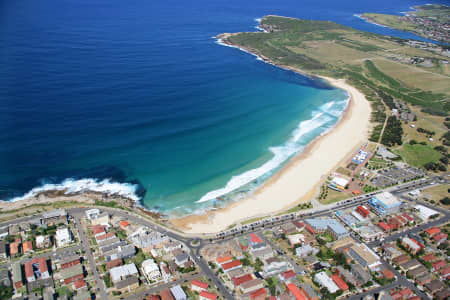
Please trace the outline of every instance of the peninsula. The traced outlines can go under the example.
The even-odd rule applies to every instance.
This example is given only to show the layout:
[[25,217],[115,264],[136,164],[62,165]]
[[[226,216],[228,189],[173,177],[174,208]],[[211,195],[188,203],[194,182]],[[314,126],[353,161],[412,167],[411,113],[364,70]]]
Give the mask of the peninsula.
[[415,6],[413,7],[414,11],[406,12],[403,16],[387,14],[371,13],[363,13],[360,17],[371,23],[377,24],[404,31],[408,31],[428,39],[444,42],[448,44],[450,41],[450,6],[435,4],[425,4],[427,5]]

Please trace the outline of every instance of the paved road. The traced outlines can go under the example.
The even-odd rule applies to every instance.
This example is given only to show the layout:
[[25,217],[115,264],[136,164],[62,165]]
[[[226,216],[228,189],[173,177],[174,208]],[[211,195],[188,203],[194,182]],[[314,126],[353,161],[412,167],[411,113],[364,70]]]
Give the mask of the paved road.
[[79,233],[80,243],[81,246],[84,251],[88,261],[88,265],[96,284],[96,294],[100,296],[99,298],[103,300],[107,300],[108,298],[105,285],[98,272],[95,260],[91,250],[84,226],[81,225],[81,219],[83,215],[77,214],[73,214],[74,220],[75,228],[77,228]]

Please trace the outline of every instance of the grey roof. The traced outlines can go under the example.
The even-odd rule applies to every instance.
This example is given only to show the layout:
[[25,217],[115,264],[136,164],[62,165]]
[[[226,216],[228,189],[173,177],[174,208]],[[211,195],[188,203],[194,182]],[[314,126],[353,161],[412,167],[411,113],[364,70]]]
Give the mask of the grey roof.
[[190,256],[186,253],[181,253],[183,254],[180,254],[175,257],[176,261],[180,262],[181,261],[187,260],[189,257]]
[[51,211],[47,212],[44,212],[42,215],[44,219],[52,218],[57,217],[67,216],[67,213],[65,209],[58,209],[56,210]]
[[363,269],[361,265],[357,264],[351,264],[351,270],[355,276],[357,276],[362,282],[362,284],[364,284],[371,279],[371,275],[366,271]]
[[411,259],[413,260],[410,260],[402,264],[400,264],[400,267],[406,270],[409,270],[416,267],[421,266],[420,262],[416,259]]
[[81,274],[83,274],[83,269],[81,264],[78,264],[71,267],[64,269],[61,270],[60,273],[62,279],[66,279]]
[[171,292],[175,299],[179,300],[183,299],[187,299],[187,297],[185,293],[181,287],[180,285],[173,286],[175,287],[170,288],[170,292]]
[[121,289],[131,285],[133,285],[139,282],[138,278],[135,276],[130,276],[125,279],[117,282],[113,285],[118,289]]
[[302,283],[301,285],[300,283],[300,287],[308,294],[310,300],[312,298],[318,297],[318,295],[312,287],[312,286],[306,283]]
[[91,299],[91,295],[90,292],[86,291],[79,291],[74,297],[73,295],[73,300],[80,300]]
[[336,220],[331,218],[326,218],[328,219],[306,219],[305,222],[306,223],[315,229],[320,230],[327,230],[327,229],[331,230],[338,236],[344,235],[348,233],[347,229],[340,223]]
[[19,282],[23,281],[21,265],[20,262],[17,262],[12,264],[12,272],[13,282]]
[[6,252],[6,245],[5,241],[0,241],[0,253],[5,254]]
[[63,257],[60,261],[59,263],[62,264],[69,263],[74,261],[78,259],[79,261],[80,259],[81,258],[77,255],[70,255],[72,256]]

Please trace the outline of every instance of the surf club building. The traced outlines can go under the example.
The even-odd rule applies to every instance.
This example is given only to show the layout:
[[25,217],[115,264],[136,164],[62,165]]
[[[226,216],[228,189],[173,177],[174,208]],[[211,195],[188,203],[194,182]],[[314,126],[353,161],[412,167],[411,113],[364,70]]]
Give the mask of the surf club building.
[[395,196],[388,192],[384,192],[379,194],[375,195],[369,200],[369,204],[374,210],[378,215],[383,216],[391,214],[396,213],[398,212],[401,206],[402,202],[398,200]]

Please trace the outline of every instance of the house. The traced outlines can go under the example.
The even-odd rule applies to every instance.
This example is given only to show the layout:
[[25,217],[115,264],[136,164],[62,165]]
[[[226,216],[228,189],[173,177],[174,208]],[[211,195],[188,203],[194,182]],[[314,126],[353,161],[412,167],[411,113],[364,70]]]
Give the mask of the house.
[[446,280],[450,277],[450,265],[447,265],[447,266],[440,269],[439,272],[441,279]]
[[349,289],[349,287],[345,281],[337,274],[333,274],[331,277],[331,278],[334,282],[339,288],[340,290],[345,291]]
[[262,300],[266,299],[267,295],[267,290],[265,288],[261,288],[257,290],[250,293],[249,298],[252,300]]
[[216,263],[219,265],[220,265],[231,262],[233,259],[232,257],[227,255],[228,256],[219,257],[216,259]]
[[180,242],[176,241],[169,241],[168,243],[163,246],[165,252],[171,252],[176,249],[179,248],[183,248],[182,244]]
[[127,229],[130,225],[130,223],[128,221],[124,220],[123,220],[119,222],[119,227],[124,230],[128,230]]
[[434,254],[433,253],[429,253],[429,254],[422,256],[422,258],[421,259],[426,262],[430,262],[430,263],[436,260],[436,258]]
[[450,298],[450,288],[446,288],[446,289],[441,290],[435,293],[434,297],[436,298],[434,299],[441,300],[445,300],[449,298]]
[[283,282],[288,282],[292,280],[292,279],[296,279],[296,275],[298,275],[292,270],[288,270],[283,272],[278,275],[279,279]]
[[63,269],[59,272],[61,279],[64,283],[65,284],[69,284],[74,282],[78,280],[84,279],[84,273],[83,268],[81,264],[77,264],[65,269]]
[[446,287],[444,283],[441,282],[443,281],[438,280],[434,280],[429,283],[425,285],[426,290],[427,290],[433,295],[442,290]]
[[447,240],[448,234],[443,233],[439,233],[435,235],[431,238],[439,245],[443,242]]
[[296,300],[307,300],[306,298],[298,287],[293,283],[290,283],[286,285],[287,290],[291,296],[292,295]]
[[249,241],[251,246],[253,246],[259,244],[263,242],[260,237],[253,233],[252,232],[249,236]]
[[117,258],[117,259],[112,260],[106,263],[106,266],[108,270],[109,270],[115,267],[122,266],[123,264],[123,260],[121,258]]
[[242,293],[245,294],[250,293],[264,287],[263,282],[264,284],[263,280],[257,278],[243,283],[239,286]]
[[291,221],[280,226],[281,231],[286,235],[288,235],[297,231],[297,228]]
[[177,285],[170,288],[170,291],[175,299],[176,300],[187,300],[187,296],[183,290],[180,285]]
[[299,233],[299,234],[288,235],[287,238],[290,245],[293,246],[298,245],[304,243],[304,235]]
[[180,254],[175,256],[175,263],[179,266],[181,266],[185,264],[189,259],[189,255],[186,253],[182,253]]
[[252,275],[250,274],[246,274],[238,277],[233,277],[231,278],[235,286],[235,287],[240,286],[240,285],[253,279],[254,279]]
[[[169,242],[169,237],[165,235],[155,231],[153,231],[146,227],[141,227],[136,231],[129,235],[129,239],[136,247],[140,248],[145,252],[149,252],[153,249],[159,247]],[[174,247],[174,249],[181,249],[181,247]]]
[[274,256],[274,253],[271,247],[267,246],[260,249],[251,250],[251,254],[255,259],[258,258],[261,260],[265,260],[270,258]]
[[41,257],[43,258],[35,258],[32,260],[25,263],[24,262],[25,277],[27,281],[28,282],[32,282],[36,280],[50,278],[50,274],[49,274],[47,262],[46,258]]
[[202,290],[199,295],[199,299],[202,300],[215,300],[219,297],[216,294],[209,292],[205,290]]
[[87,288],[87,282],[83,279],[76,281],[73,283],[73,288],[74,290],[78,290],[82,289]]
[[432,227],[425,230],[425,231],[429,237],[431,237],[441,232],[441,230],[437,227]]
[[411,259],[413,260],[408,260],[408,261],[404,263],[399,265],[402,270],[404,271],[408,271],[423,265],[416,259]]
[[331,278],[324,272],[320,272],[315,274],[314,279],[320,286],[327,288],[330,293],[334,293],[338,291],[340,289],[339,288]]
[[410,260],[409,256],[405,254],[403,254],[401,255],[396,257],[392,259],[392,262],[395,264],[399,265],[404,263]]
[[125,279],[129,277],[138,276],[138,271],[134,263],[132,263],[125,265],[116,267],[111,269],[110,272],[111,279],[113,283],[115,283]]
[[41,249],[48,248],[52,246],[52,244],[48,235],[38,235],[35,240],[36,242],[36,248]]
[[91,294],[89,291],[85,290],[81,291],[78,291],[76,295],[73,296],[73,300],[90,300],[92,299]]
[[15,257],[20,255],[20,240],[15,239],[17,240],[16,241],[9,244],[9,253],[11,257]]
[[344,280],[350,283],[355,286],[360,286],[360,282],[356,277],[355,275],[354,275],[349,271],[345,269],[341,266],[338,266],[337,269],[338,274],[344,278]]
[[276,257],[266,259],[266,263],[263,269],[263,273],[265,277],[269,277],[285,271],[289,269],[290,267],[289,263]]
[[133,291],[139,287],[139,281],[138,277],[134,276],[129,276],[131,277],[127,277],[124,279],[114,283],[114,288],[118,291],[123,292],[129,292]]
[[161,300],[175,300],[175,299],[172,295],[169,289],[165,289],[160,292],[160,294]]
[[307,300],[319,300],[319,296],[312,287],[312,286],[306,283],[301,283],[300,286],[301,290],[305,296],[306,296]]
[[163,262],[161,262],[160,265],[160,270],[162,278],[163,281],[166,282],[170,279],[172,275],[169,269],[165,263]]
[[119,258],[124,259],[129,258],[135,255],[136,251],[134,245],[128,244],[123,246],[119,246],[111,251],[105,252],[104,251],[104,255],[107,262],[108,261],[114,260]]
[[393,272],[388,269],[384,269],[381,273],[382,273],[382,276],[386,279],[390,280],[395,278],[395,276]]
[[57,225],[62,223],[65,224],[67,223],[67,213],[65,209],[59,209],[51,211],[42,213],[42,220],[43,224],[50,225]]
[[422,286],[430,282],[431,282],[432,278],[431,274],[427,272],[428,273],[422,274],[424,275],[419,276],[415,279],[417,284]]
[[65,269],[71,267],[75,265],[80,264],[80,257],[75,255],[76,256],[69,256],[62,259],[59,263],[59,268],[61,269]]
[[68,228],[64,227],[65,228],[61,228],[57,229],[55,239],[56,237],[56,243],[57,247],[62,247],[66,246],[72,242],[72,237],[71,233]]
[[320,251],[316,248],[314,248],[308,244],[306,244],[304,245],[295,249],[296,255],[297,256],[302,258],[308,256],[312,254],[314,255]]
[[12,279],[15,290],[21,288],[24,284],[22,270],[20,262],[16,262],[11,265],[12,269]]
[[148,259],[143,262],[142,263],[142,270],[144,275],[147,279],[148,281],[153,282],[158,280],[161,278],[161,274],[158,266],[156,262],[152,259]]
[[415,279],[420,276],[425,274],[429,272],[428,271],[426,267],[422,265],[416,268],[412,269],[407,272],[407,275],[414,279]]
[[364,206],[361,205],[356,208],[356,212],[364,218],[367,218],[368,217],[370,213],[368,209]]
[[235,269],[242,267],[242,264],[240,260],[234,260],[234,261],[222,264],[221,267],[222,268],[224,272],[228,272]]
[[422,245],[415,240],[411,238],[407,237],[403,237],[401,240],[401,244],[413,254],[417,254],[419,251],[423,249],[423,245]]
[[352,274],[359,280],[359,286],[363,285],[373,278],[372,277],[370,274],[370,273],[363,269],[361,265],[357,264],[352,264],[350,265]]
[[209,284],[206,283],[199,280],[193,280],[191,283],[191,290],[195,292],[201,292],[208,289],[209,285]]

